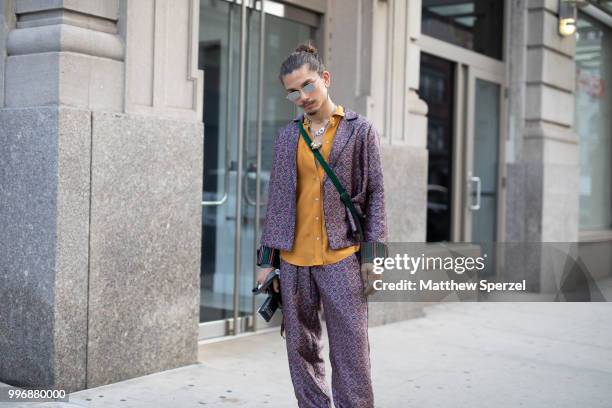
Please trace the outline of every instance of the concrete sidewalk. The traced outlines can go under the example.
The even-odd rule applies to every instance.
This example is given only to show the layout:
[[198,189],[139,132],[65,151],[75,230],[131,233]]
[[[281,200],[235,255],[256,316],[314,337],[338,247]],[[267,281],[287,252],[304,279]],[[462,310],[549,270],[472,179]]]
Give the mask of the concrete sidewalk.
[[[377,408],[484,407],[612,407],[610,388],[612,381],[612,303],[440,303],[425,307],[426,317],[370,328],[372,373]],[[290,380],[284,341],[276,329],[269,333],[246,336],[231,340],[201,344],[199,364],[155,374],[71,394],[69,403],[4,404],[0,406],[23,407],[162,407],[174,408],[195,407],[297,407]],[[326,338],[324,352],[327,365],[328,383],[331,379]]]

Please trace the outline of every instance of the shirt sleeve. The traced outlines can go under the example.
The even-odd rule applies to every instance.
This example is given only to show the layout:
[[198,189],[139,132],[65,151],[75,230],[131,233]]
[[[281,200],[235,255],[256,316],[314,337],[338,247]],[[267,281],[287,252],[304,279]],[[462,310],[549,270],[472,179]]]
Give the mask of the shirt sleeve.
[[366,140],[366,150],[367,160],[365,160],[367,179],[366,187],[364,236],[365,240],[362,244],[361,253],[363,263],[371,262],[374,257],[388,257],[388,249],[386,244],[387,236],[387,221],[385,205],[385,198],[383,172],[380,154],[380,141],[378,133],[374,126],[370,125],[367,131]]

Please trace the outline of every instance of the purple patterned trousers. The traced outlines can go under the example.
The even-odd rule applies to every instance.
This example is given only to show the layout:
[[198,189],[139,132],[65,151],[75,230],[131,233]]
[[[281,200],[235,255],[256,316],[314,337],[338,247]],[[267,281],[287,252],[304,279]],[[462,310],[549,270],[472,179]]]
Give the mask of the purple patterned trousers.
[[333,264],[316,266],[296,266],[281,259],[280,275],[283,316],[290,373],[299,408],[331,408],[331,397],[325,378],[325,366],[321,354],[323,347],[321,340],[322,328],[319,315],[322,303],[328,333],[332,371],[332,389],[335,408],[370,408],[374,406],[369,352],[370,348],[368,334],[368,310],[367,299],[364,294],[359,262],[355,253]]

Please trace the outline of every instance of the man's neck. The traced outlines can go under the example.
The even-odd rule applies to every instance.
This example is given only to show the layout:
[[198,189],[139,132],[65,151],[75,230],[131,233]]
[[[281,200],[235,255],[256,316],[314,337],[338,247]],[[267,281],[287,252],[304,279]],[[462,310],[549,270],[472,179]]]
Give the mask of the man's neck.
[[320,124],[325,122],[330,118],[334,111],[336,106],[331,99],[327,99],[321,108],[315,114],[311,115],[306,115],[310,120],[316,124]]

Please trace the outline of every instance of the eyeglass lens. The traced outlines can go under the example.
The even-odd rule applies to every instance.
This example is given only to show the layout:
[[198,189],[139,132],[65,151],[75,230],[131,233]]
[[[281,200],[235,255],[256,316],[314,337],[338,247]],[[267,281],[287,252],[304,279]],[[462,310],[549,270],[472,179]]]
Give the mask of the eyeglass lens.
[[[300,92],[298,91],[294,91],[287,94],[287,98],[291,101],[293,102],[300,98]],[[305,93],[311,93],[315,90],[315,86],[313,82],[306,84],[302,89],[303,89]]]

